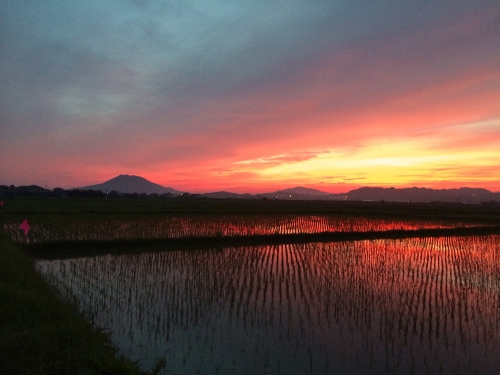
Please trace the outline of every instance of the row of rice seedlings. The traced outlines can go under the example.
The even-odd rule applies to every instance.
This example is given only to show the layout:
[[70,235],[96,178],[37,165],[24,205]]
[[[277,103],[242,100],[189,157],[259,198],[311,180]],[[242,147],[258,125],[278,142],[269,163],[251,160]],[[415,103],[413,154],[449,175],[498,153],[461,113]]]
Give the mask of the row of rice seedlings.
[[63,240],[67,236],[60,236],[52,231],[46,227],[36,224],[30,224],[30,230],[27,236],[24,232],[20,227],[20,223],[16,222],[7,222],[9,223],[4,223],[3,228],[5,232],[9,234],[12,239],[16,242],[24,242],[33,243],[45,240]]
[[139,238],[177,238],[197,236],[219,237],[285,234],[298,234],[332,232],[358,232],[400,230],[410,230],[467,226],[462,223],[449,223],[415,220],[370,219],[364,218],[324,216],[293,216],[272,217],[268,216],[256,217],[231,216],[201,217],[144,217],[132,219],[101,219],[75,220],[71,217],[63,217],[45,218],[42,223],[35,222],[31,224],[31,230],[28,238],[19,228],[18,223],[5,223],[4,227],[14,240],[21,242],[37,242],[51,240],[105,240]]
[[168,371],[192,373],[196,371],[246,373],[328,373],[334,370],[349,372],[437,372],[492,371],[500,369],[500,361],[497,355],[500,344],[500,236],[366,241],[236,248],[212,251],[150,253],[54,261],[37,261],[38,270],[66,297],[79,299],[81,309],[99,325],[111,328],[113,340],[121,346],[125,354],[141,361],[145,368],[152,365],[156,357],[166,355]]

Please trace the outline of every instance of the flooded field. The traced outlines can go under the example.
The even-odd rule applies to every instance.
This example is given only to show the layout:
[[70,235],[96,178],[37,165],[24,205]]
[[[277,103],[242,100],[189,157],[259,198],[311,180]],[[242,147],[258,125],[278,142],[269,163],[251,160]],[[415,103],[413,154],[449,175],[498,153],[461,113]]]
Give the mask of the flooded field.
[[[229,248],[102,256],[55,261],[37,260],[36,268],[64,299],[75,303],[88,319],[111,330],[112,339],[125,354],[149,369],[158,357],[166,357],[166,373],[219,374],[277,374],[388,373],[399,374],[422,373],[470,373],[491,374],[500,372],[500,235],[485,236],[399,239]],[[291,217],[281,222],[270,222],[257,230],[302,230],[303,226]],[[318,230],[339,230],[334,221],[319,216],[311,225]],[[353,221],[341,228],[355,229],[358,222]],[[210,232],[216,234],[222,225],[216,222]],[[177,222],[176,231],[185,230],[183,224]],[[230,225],[223,235],[233,234]]]
[[285,234],[307,234],[329,232],[364,232],[398,230],[434,229],[479,226],[480,224],[427,220],[370,219],[362,217],[330,216],[332,215],[318,216],[288,215],[247,217],[243,216],[160,217],[140,217],[133,219],[112,219],[107,216],[101,219],[97,218],[90,220],[81,220],[76,215],[68,217],[46,217],[42,220],[36,220],[30,221],[30,230],[27,236],[19,228],[19,222],[4,223],[4,228],[15,241],[34,243],[46,241],[140,239],[197,237],[219,237]]

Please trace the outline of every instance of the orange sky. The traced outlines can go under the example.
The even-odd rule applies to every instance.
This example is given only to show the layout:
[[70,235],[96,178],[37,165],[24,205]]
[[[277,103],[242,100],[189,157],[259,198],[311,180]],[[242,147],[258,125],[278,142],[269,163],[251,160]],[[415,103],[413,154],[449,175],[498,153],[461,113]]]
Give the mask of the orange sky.
[[70,188],[100,183],[121,174],[138,175],[165,186],[194,193],[224,190],[242,193],[267,192],[300,185],[334,193],[345,192],[361,186],[452,188],[468,186],[500,191],[500,5],[496,2],[457,1],[449,4],[402,4],[398,2],[306,5],[297,3],[282,6],[222,1],[211,7],[199,0],[186,7],[174,1],[167,7],[160,5],[106,4],[96,1],[59,3],[53,0],[41,8],[34,3],[9,3],[0,10],[6,34],[0,59],[1,94],[0,99],[0,184],[29,185]]

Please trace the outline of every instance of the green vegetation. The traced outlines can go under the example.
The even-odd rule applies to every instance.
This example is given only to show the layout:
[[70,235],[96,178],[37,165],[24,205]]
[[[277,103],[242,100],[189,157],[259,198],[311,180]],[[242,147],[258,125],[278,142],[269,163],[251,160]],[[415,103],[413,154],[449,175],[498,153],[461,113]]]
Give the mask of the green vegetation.
[[83,220],[102,217],[144,217],[144,215],[177,216],[232,215],[252,216],[257,215],[290,215],[342,215],[361,216],[371,218],[402,218],[476,222],[500,224],[500,204],[467,205],[456,203],[400,203],[378,202],[322,201],[249,200],[227,199],[188,198],[164,199],[87,199],[55,198],[18,198],[16,199],[4,199],[5,204],[0,210],[6,218],[11,217],[63,215],[77,215]]
[[[138,369],[137,364],[116,353],[117,349],[111,344],[105,331],[97,329],[88,323],[71,307],[59,300],[54,293],[35,271],[31,260],[22,254],[18,247],[4,234],[0,233],[0,371],[2,375],[10,374],[146,374]],[[156,373],[163,363],[159,362]]]

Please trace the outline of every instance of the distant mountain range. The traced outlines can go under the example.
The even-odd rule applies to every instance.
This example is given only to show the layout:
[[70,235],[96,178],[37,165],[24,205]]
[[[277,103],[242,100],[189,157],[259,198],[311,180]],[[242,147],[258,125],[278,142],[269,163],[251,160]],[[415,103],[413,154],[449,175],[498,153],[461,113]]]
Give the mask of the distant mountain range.
[[294,200],[325,200],[342,199],[342,197],[345,197],[345,194],[334,194],[328,193],[315,189],[302,187],[298,186],[298,187],[291,188],[268,193],[258,194],[257,196],[261,198],[273,199]]
[[[301,187],[297,187],[274,192],[254,195],[250,195],[251,198],[260,198],[290,200],[336,200],[359,201],[412,202],[451,202],[476,203],[494,201],[500,202],[500,193],[494,193],[488,190],[475,188],[445,189],[409,188],[398,189],[392,188],[364,187],[340,194],[332,194],[313,189]],[[243,198],[241,194],[226,193],[222,196],[212,196],[213,193],[204,195],[216,198]]]
[[494,193],[486,189],[474,188],[444,189],[439,189],[417,188],[418,187],[398,189],[394,188],[364,187],[350,191],[346,195],[348,200],[356,200],[354,201],[367,200],[380,201],[382,200],[391,202],[395,201],[419,202],[430,202],[434,201],[445,202],[452,202],[475,203],[493,201],[500,202],[500,192]]
[[106,193],[113,191],[120,193],[130,193],[163,194],[169,193],[173,195],[179,195],[183,192],[170,188],[161,186],[161,185],[151,182],[144,178],[139,176],[129,175],[120,175],[100,184],[93,185],[77,188],[80,190],[97,190]]
[[[202,197],[216,199],[268,199],[291,200],[333,200],[364,201],[409,202],[452,202],[475,203],[495,201],[500,203],[500,192],[494,193],[486,189],[472,188],[448,189],[408,188],[398,189],[394,188],[364,187],[340,194],[332,194],[315,189],[303,187],[296,187],[273,192],[258,194],[240,194],[223,191],[190,195],[194,197]],[[181,195],[190,196],[189,194],[151,182],[142,177],[130,175],[120,175],[103,183],[78,188],[75,192],[81,191],[109,193],[114,191],[120,194],[152,194],[177,196]],[[56,193],[57,196],[63,195],[63,189],[56,188],[53,192],[35,185],[19,187],[0,185],[0,196],[40,196]],[[76,196],[71,191],[66,191],[66,196]]]
[[[129,175],[120,175],[103,183],[77,188],[80,190],[97,190],[106,193],[113,191],[126,194],[131,193],[162,194],[169,193],[173,195],[179,195],[183,192],[168,187],[164,187],[139,176]],[[289,189],[268,193],[253,195],[248,193],[244,194],[233,193],[224,191],[214,192],[202,194],[197,194],[197,196],[218,199],[228,199],[232,198],[245,199],[256,199],[260,198],[277,199],[292,199],[296,200],[303,199],[333,199],[334,195],[314,189],[302,187],[295,187]]]
[[500,193],[494,193],[486,189],[472,188],[448,189],[408,188],[399,189],[393,188],[364,187],[340,194],[332,194],[315,189],[300,187],[296,187],[274,192],[253,195],[249,194],[239,194],[227,192],[222,192],[202,194],[202,196],[212,198],[238,198],[253,199],[260,198],[286,200],[331,200],[364,201],[409,202],[451,202],[476,203],[494,201],[500,202]]
[[253,195],[248,193],[242,194],[234,193],[223,191],[201,194],[200,195],[207,198],[226,199],[234,198],[243,199],[260,199],[264,198],[271,199],[294,200],[307,200],[328,199],[332,199],[335,195],[314,189],[302,187],[296,187],[274,192],[257,194]]

